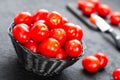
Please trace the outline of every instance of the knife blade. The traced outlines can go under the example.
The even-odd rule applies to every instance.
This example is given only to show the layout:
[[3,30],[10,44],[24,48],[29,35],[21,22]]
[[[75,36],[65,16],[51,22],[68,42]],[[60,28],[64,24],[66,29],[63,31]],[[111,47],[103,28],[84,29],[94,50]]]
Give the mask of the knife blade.
[[102,18],[96,14],[91,14],[91,16],[95,21],[96,26],[103,32],[106,32],[110,34],[115,41],[116,44],[118,49],[120,50],[120,35],[118,35],[116,31]]

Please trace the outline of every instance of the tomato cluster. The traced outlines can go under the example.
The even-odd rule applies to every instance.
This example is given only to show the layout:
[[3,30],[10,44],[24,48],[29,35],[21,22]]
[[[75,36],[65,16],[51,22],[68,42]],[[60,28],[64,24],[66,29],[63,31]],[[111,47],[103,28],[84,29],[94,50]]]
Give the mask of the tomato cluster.
[[83,32],[82,28],[78,25],[76,25],[72,23],[66,18],[61,15],[61,14],[56,11],[49,11],[45,9],[39,9],[32,15],[31,13],[27,12],[21,12],[16,15],[15,14],[14,21],[15,25],[12,30],[13,35],[18,42],[35,53],[43,55],[48,57],[62,59],[66,59],[69,57],[75,58],[76,57],[80,56],[82,53],[83,47],[81,42],[83,37]]
[[99,14],[100,16],[105,17],[110,14],[111,10],[110,6],[106,4],[101,4],[99,0],[86,0],[88,1],[83,0],[79,0],[77,3],[79,9],[81,9],[83,13],[84,14],[88,16],[89,16],[93,13],[95,12]]
[[82,11],[84,15],[89,16],[93,13],[95,13],[104,18],[109,17],[109,21],[113,24],[115,25],[119,25],[120,23],[120,12],[116,11],[118,12],[112,12],[112,10],[110,6],[109,5],[100,3],[100,0],[79,0],[77,3],[78,8]]
[[95,72],[99,69],[103,68],[107,65],[108,61],[108,59],[107,55],[103,54],[105,53],[97,52],[99,53],[95,53],[94,55],[87,56],[82,59],[82,65],[85,70],[89,72]]

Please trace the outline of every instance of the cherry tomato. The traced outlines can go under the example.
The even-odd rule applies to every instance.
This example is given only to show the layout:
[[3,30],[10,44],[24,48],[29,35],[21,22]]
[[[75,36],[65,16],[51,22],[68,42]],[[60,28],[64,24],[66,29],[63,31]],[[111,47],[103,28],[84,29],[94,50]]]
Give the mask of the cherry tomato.
[[77,5],[79,9],[82,9],[84,7],[85,3],[85,1],[83,0],[78,0]]
[[37,53],[38,52],[37,48],[38,50],[38,44],[32,40],[31,40],[26,43],[24,43],[24,46],[34,52]]
[[111,8],[106,4],[100,4],[97,11],[98,13],[101,17],[106,17],[110,14],[111,10]]
[[89,20],[91,23],[95,25],[96,24],[96,20],[92,17],[90,17]]
[[70,57],[77,57],[81,55],[82,53],[82,45],[80,41],[76,39],[71,40],[67,41],[65,45],[65,49],[67,53]]
[[106,55],[103,53],[97,52],[99,53],[95,53],[94,56],[98,58],[100,62],[100,64],[99,68],[103,68],[107,65],[108,61],[108,59],[107,55]]
[[46,23],[50,28],[55,28],[59,27],[62,23],[62,18],[61,14],[55,11],[50,11],[52,12],[49,12],[47,16]]
[[91,14],[95,12],[95,5],[90,2],[86,2],[82,9],[83,14],[87,15],[88,16],[92,15]]
[[64,29],[60,28],[53,28],[55,29],[51,29],[50,33],[50,37],[54,38],[59,41],[61,45],[65,42],[67,36],[66,35],[66,31],[65,33]]
[[39,20],[34,23],[41,23],[45,24],[47,22],[44,20]]
[[113,12],[110,16],[110,22],[115,25],[119,25],[120,23],[120,12]]
[[30,32],[28,27],[30,27],[28,25],[21,23],[22,24],[18,24],[15,26],[14,27],[12,30],[13,35],[18,42],[23,43],[28,42],[30,39]]
[[82,65],[85,70],[89,72],[96,72],[99,68],[100,63],[98,59],[99,58],[97,58],[94,56],[87,56],[83,58],[82,61]]
[[62,24],[67,23],[70,21],[65,17],[62,17]]
[[116,68],[116,70],[115,68],[112,74],[113,79],[116,80],[120,80],[120,68]]
[[69,39],[75,39],[82,40],[83,35],[83,31],[81,27],[78,25],[76,25],[72,23],[66,23],[62,26],[65,26],[63,28],[66,32],[68,40]]
[[60,48],[57,53],[56,56],[57,59],[67,59],[67,55],[65,51],[61,48]]
[[56,39],[52,38],[48,38],[44,40],[40,43],[39,48],[39,50],[41,54],[46,56],[49,57],[55,57],[57,53],[60,48],[60,44]]
[[63,28],[64,24],[70,22],[66,17],[62,17],[62,24],[59,25],[58,28]]
[[90,2],[95,5],[96,11],[98,7],[100,3],[100,1],[98,0],[88,0],[88,2]]
[[40,22],[35,22],[37,23],[34,23],[33,27],[32,27],[30,32],[31,34],[32,39],[37,42],[40,42],[45,39],[49,36],[49,31],[48,27],[44,24]]
[[30,25],[32,23],[33,19],[32,15],[28,12],[20,12],[16,15],[15,15],[14,19],[14,23],[17,24],[24,23]]
[[45,9],[40,9],[36,11],[33,15],[33,21],[35,22],[39,20],[46,20],[47,14],[48,16],[49,11]]

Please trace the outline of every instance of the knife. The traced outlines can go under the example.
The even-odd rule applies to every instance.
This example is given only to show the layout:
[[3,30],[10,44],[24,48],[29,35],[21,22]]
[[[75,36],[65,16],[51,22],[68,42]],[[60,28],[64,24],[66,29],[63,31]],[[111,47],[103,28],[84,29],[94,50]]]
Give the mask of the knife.
[[95,21],[95,25],[103,32],[109,33],[115,41],[116,44],[118,49],[120,50],[120,35],[118,35],[114,29],[102,18],[96,14],[91,14],[91,16]]

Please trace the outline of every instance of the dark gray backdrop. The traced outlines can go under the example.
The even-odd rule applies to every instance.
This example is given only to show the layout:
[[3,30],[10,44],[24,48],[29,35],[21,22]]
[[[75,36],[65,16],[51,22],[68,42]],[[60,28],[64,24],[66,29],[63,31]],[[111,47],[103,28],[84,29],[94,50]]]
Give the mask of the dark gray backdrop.
[[[83,28],[84,32],[84,40],[86,44],[87,48],[84,56],[88,55],[92,55],[97,52],[104,52],[109,58],[109,62],[105,69],[99,71],[93,74],[88,73],[84,71],[81,65],[81,59],[76,63],[70,67],[66,69],[59,75],[51,79],[52,78],[47,78],[47,80],[88,80],[112,80],[112,79],[111,75],[113,70],[118,67],[120,67],[120,51],[117,50],[114,44],[114,42],[112,38],[109,35],[101,33],[102,32],[92,30],[90,29],[72,14],[66,9],[66,5],[70,2],[72,2],[76,3],[78,1],[76,0],[0,0],[0,80],[40,80],[44,79],[44,78],[28,72],[22,68],[20,64],[17,61],[17,57],[15,53],[14,49],[11,43],[11,41],[7,33],[7,29],[11,24],[15,15],[16,14],[21,11],[28,11],[32,13],[38,9],[44,8],[42,9],[48,9],[49,11],[54,10],[59,12],[64,16],[68,18],[71,22],[79,25]],[[113,11],[120,11],[120,0],[101,0],[101,3],[105,3],[110,5],[112,7]],[[118,28],[118,32],[119,30],[120,28]]]

